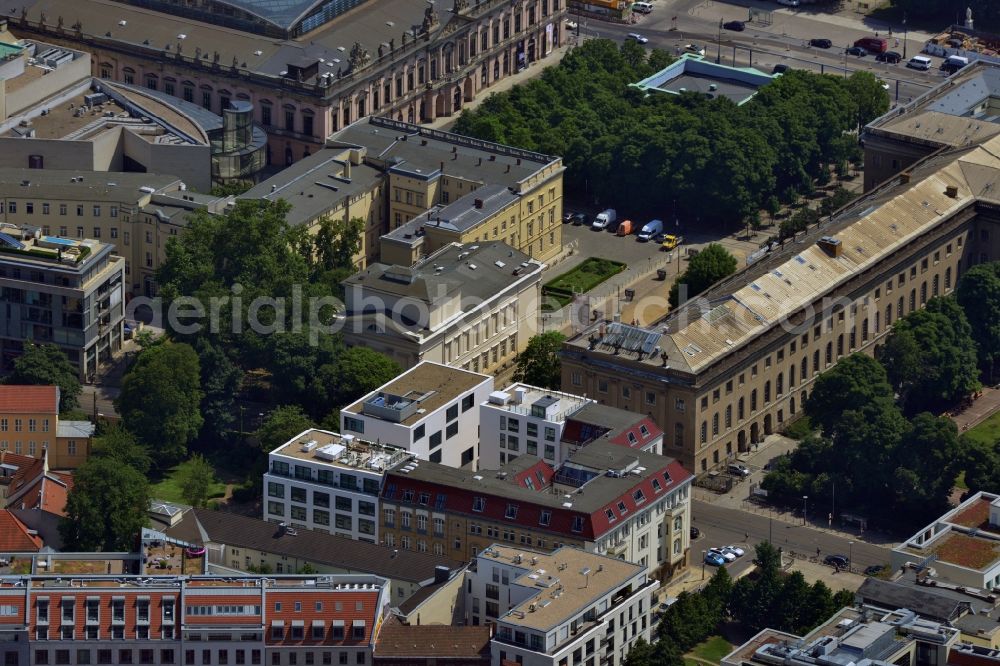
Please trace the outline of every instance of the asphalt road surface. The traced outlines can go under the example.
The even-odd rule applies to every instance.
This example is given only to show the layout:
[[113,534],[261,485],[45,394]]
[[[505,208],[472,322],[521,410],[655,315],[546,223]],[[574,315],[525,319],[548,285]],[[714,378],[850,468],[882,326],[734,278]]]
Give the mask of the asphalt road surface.
[[[846,47],[862,36],[870,36],[874,31],[827,23],[810,14],[785,10],[775,11],[770,27],[747,23],[745,32],[720,30],[717,16],[746,19],[747,8],[737,5],[707,0],[679,0],[670,2],[654,1],[654,11],[634,25],[623,25],[594,20],[582,19],[580,27],[582,35],[623,41],[629,33],[637,32],[649,40],[647,47],[664,49],[674,54],[686,44],[693,43],[706,48],[705,59],[735,66],[753,66],[769,73],[775,64],[843,75],[859,71],[870,71],[888,84],[891,98],[902,103],[917,97],[942,80],[944,76],[937,68],[941,60],[934,57],[931,71],[919,71],[908,68],[902,63],[893,65],[876,62],[872,56],[861,58],[844,55]],[[829,50],[810,47],[807,42],[813,37],[830,38],[834,44]],[[907,56],[916,55],[920,49],[919,40],[909,39]],[[892,45],[893,50],[903,49]]]
[[747,555],[730,564],[731,572],[734,576],[751,565],[754,544],[771,539],[775,547],[781,547],[785,553],[794,552],[814,556],[820,548],[820,559],[830,554],[842,554],[853,558],[853,571],[860,571],[871,565],[887,565],[890,560],[890,549],[855,539],[852,547],[849,539],[836,534],[801,525],[794,525],[777,519],[771,520],[766,516],[718,506],[702,501],[692,500],[693,525],[701,531],[701,537],[691,542],[692,562],[699,562],[702,558],[702,551],[710,548],[736,544],[747,549]]

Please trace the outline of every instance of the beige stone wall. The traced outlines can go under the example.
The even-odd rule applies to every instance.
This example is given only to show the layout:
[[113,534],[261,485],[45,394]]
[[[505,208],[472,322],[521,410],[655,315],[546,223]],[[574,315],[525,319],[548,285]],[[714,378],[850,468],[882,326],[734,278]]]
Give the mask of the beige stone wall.
[[858,351],[874,354],[888,333],[890,323],[924,305],[928,299],[953,293],[960,275],[973,264],[1000,258],[1000,224],[980,217],[974,221],[958,219],[926,235],[920,243],[903,248],[877,266],[838,288],[831,296],[847,298],[844,309],[825,313],[806,326],[786,331],[780,326],[754,340],[738,360],[722,359],[693,378],[671,371],[682,382],[662,383],[654,367],[623,358],[614,359],[618,371],[568,358],[563,361],[563,390],[587,395],[599,402],[650,415],[664,431],[664,454],[676,458],[695,474],[721,467],[767,434],[778,431],[800,415],[815,377],[845,356]]
[[[31,109],[42,101],[90,77],[91,65],[91,56],[87,53],[83,53],[73,61],[65,63],[43,75],[32,80],[30,85],[24,85],[6,93],[5,102],[1,107],[6,114],[0,119],[5,119],[19,114]],[[36,55],[46,49],[48,45],[42,44],[37,44]],[[0,88],[5,87],[0,80]]]

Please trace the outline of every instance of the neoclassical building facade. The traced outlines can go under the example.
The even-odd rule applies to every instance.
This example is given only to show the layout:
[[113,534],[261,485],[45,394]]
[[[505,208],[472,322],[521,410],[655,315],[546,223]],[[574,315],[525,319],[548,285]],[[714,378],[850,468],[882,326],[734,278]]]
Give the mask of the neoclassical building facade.
[[449,10],[414,0],[314,0],[263,3],[258,0],[132,0],[128,3],[105,0],[30,0],[8,16],[9,30],[20,39],[39,39],[90,51],[96,77],[160,90],[220,114],[237,100],[252,102],[256,120],[268,133],[268,161],[284,166],[316,151],[329,135],[359,119],[374,115],[417,123],[455,114],[467,103],[496,82],[548,56],[563,43],[567,0],[456,0]]

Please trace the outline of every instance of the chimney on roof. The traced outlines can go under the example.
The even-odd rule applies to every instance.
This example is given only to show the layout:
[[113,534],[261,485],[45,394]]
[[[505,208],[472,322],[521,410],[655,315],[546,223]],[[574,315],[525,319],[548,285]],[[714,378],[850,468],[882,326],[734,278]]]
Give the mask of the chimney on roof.
[[902,184],[906,184],[910,182],[910,173],[908,172],[902,172],[900,175],[900,183]]
[[351,164],[349,160],[344,162],[343,177],[349,180],[351,177]]
[[440,164],[440,170],[443,174],[444,170],[444,161],[441,161]]
[[482,157],[479,157],[477,162],[477,166],[481,166],[482,164]]
[[519,167],[521,164],[521,158],[517,158],[516,163]]
[[483,200],[478,198],[474,200],[474,207],[477,209],[482,209],[484,204]]
[[841,257],[843,245],[839,239],[829,236],[822,236],[816,244],[829,255],[834,258]]
[[505,173],[509,173],[511,168],[509,162],[506,166],[506,168]]
[[957,198],[958,192],[957,186],[951,185],[947,185],[945,191],[946,196],[953,199]]
[[436,565],[434,571],[434,584],[441,584],[445,582],[449,579],[450,571],[448,567],[443,565]]

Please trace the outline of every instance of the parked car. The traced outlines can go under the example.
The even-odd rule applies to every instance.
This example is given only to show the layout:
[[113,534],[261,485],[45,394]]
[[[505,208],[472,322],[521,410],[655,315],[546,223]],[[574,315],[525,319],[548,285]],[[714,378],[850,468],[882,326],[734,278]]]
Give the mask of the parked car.
[[907,67],[923,71],[929,70],[932,64],[931,59],[925,56],[917,56],[911,57],[907,64]]
[[845,569],[849,566],[850,562],[847,556],[839,554],[833,554],[825,556],[824,563],[828,565],[837,567],[838,569],[843,568]]
[[829,49],[833,46],[832,40],[825,38],[814,38],[809,41],[811,46],[818,48]]
[[714,566],[724,566],[726,563],[726,561],[722,554],[716,551],[708,551],[705,556],[704,561],[707,564]]
[[864,570],[864,574],[867,576],[877,576],[881,574],[887,568],[883,565],[871,565]]
[[649,40],[645,37],[638,33],[629,33],[625,39],[630,39],[635,41],[640,44],[646,44]]
[[707,53],[705,47],[694,44],[687,44],[683,47],[685,52],[701,56],[703,56]]
[[637,13],[648,14],[653,11],[653,5],[648,2],[643,2],[634,2],[632,6],[632,10]]
[[880,37],[864,37],[855,41],[852,45],[866,49],[867,52],[880,53],[888,51],[889,42],[886,38]]
[[701,535],[699,528],[692,526],[689,532],[690,539],[698,539]]
[[575,213],[571,219],[571,223],[575,226],[580,226],[586,223],[586,215],[583,213]]
[[865,48],[857,46],[853,46],[846,49],[846,54],[855,56],[859,57],[864,57],[868,55],[868,52]]
[[800,0],[777,0],[778,4],[790,7],[798,7],[800,4]]
[[877,79],[877,80],[879,84],[883,89],[888,91],[890,88],[890,84],[887,82],[881,79]]
[[730,562],[735,561],[736,555],[730,552],[726,552],[720,548],[713,548],[708,551],[710,553],[714,552],[721,555],[726,562]]
[[729,552],[733,554],[737,557],[742,557],[745,553],[744,549],[734,545],[730,545],[719,549],[723,552]]
[[734,20],[723,23],[723,28],[727,30],[741,32],[745,30],[745,23],[741,21]]
[[772,74],[783,74],[789,71],[790,67],[786,64],[776,64],[772,70]]
[[891,64],[897,64],[902,61],[902,56],[900,53],[893,51],[887,51],[882,53],[876,53],[875,58],[877,61],[884,62]]
[[623,219],[618,225],[616,231],[616,236],[627,236],[631,234],[633,230],[634,226],[633,222],[629,219]]
[[577,22],[567,19],[566,24],[567,29],[572,30],[577,30],[579,26]]
[[747,466],[740,464],[730,464],[728,467],[728,471],[730,475],[737,476],[743,478],[749,477],[751,474],[751,470]]

